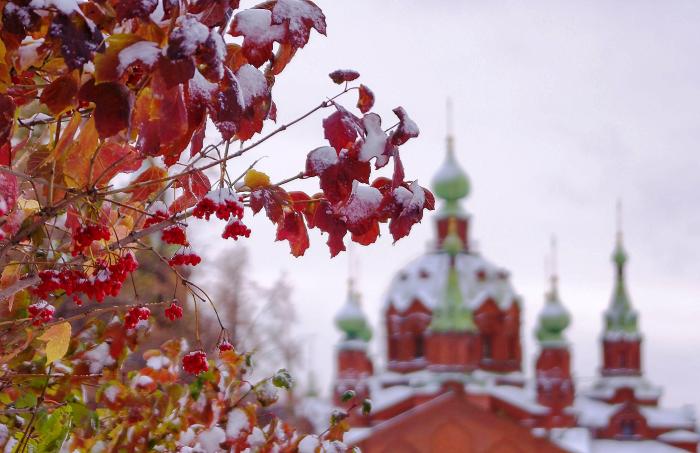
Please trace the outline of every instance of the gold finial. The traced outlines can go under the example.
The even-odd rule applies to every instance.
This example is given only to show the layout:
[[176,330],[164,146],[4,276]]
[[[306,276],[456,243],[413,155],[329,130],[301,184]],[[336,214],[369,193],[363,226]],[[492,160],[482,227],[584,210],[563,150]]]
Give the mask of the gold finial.
[[454,153],[454,146],[453,127],[452,120],[453,122],[452,113],[452,100],[448,97],[446,101],[446,126],[447,136],[446,134],[447,149],[448,153]]

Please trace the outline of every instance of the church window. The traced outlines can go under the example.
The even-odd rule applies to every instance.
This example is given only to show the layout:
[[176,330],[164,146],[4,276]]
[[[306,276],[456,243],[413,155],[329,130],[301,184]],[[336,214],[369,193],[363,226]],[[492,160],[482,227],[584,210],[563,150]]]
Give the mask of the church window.
[[637,425],[636,420],[632,419],[625,419],[621,421],[621,433],[623,437],[635,437],[637,429]]
[[423,335],[419,334],[414,337],[414,354],[416,358],[420,358],[424,356],[424,340]]
[[482,340],[482,358],[485,359],[491,359],[492,357],[492,336],[490,335],[483,335]]

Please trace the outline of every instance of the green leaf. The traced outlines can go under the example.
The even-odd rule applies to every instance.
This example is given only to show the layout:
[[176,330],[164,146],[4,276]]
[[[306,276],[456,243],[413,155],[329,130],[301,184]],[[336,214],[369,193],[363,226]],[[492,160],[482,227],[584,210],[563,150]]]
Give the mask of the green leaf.
[[293,381],[291,376],[289,372],[285,369],[280,369],[274,374],[272,378],[272,382],[274,386],[279,388],[290,389],[292,385]]
[[355,397],[356,393],[352,390],[347,390],[342,394],[341,399],[342,402],[346,402],[350,400]]
[[19,409],[34,407],[37,401],[37,397],[34,393],[26,392],[21,395],[15,402],[15,407]]
[[367,415],[371,412],[372,408],[372,403],[370,399],[364,399],[362,403],[362,411],[363,415]]
[[38,338],[46,342],[46,347],[47,365],[65,356],[70,342],[71,334],[71,325],[67,322],[63,322],[49,327],[49,329]]

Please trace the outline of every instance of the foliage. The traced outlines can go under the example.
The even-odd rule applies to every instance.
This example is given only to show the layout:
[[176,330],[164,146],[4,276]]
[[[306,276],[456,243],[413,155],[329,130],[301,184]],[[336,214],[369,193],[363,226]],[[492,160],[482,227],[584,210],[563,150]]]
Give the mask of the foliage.
[[[350,85],[360,74],[346,69],[329,74],[341,91],[295,119],[262,132],[278,118],[272,92],[276,80],[314,31],[326,34],[325,16],[311,0],[273,0],[242,10],[238,0],[94,0],[2,0],[0,60],[0,306],[0,443],[9,451],[101,451],[114,449],[139,451],[294,450],[301,441],[318,449],[340,449],[345,417],[334,417],[329,430],[318,438],[302,437],[274,418],[261,423],[261,408],[276,402],[276,387],[290,388],[292,379],[284,369],[256,383],[248,382],[250,356],[237,352],[211,298],[189,278],[187,267],[197,265],[202,259],[189,245],[187,219],[199,222],[223,220],[222,240],[246,238],[252,233],[243,220],[246,212],[264,212],[277,228],[275,240],[289,242],[292,255],[302,256],[309,246],[308,227],[327,233],[331,257],[345,249],[345,238],[366,245],[376,241],[384,222],[395,240],[401,239],[434,203],[431,193],[405,177],[398,148],[419,131],[402,107],[394,109],[398,122],[384,131],[379,114],[371,112],[376,97],[368,87]],[[308,152],[306,168],[275,184],[264,172],[252,167],[238,176],[229,174],[229,163],[314,113],[326,109],[333,111],[321,122],[328,144]],[[146,366],[131,370],[124,364],[136,350],[154,316],[176,323],[183,314],[194,328],[193,348],[177,338],[143,354]],[[169,268],[175,279],[172,298],[146,299],[134,274],[141,262],[155,259]],[[199,328],[201,303],[211,306],[219,321],[218,352],[208,355]],[[286,190],[286,185],[300,179],[318,180],[319,194]],[[338,99],[356,90],[359,116],[341,105]],[[125,283],[134,289],[130,304],[109,303],[121,297]],[[372,171],[393,164],[392,178],[372,177]],[[178,288],[187,290],[192,303],[177,297]]]

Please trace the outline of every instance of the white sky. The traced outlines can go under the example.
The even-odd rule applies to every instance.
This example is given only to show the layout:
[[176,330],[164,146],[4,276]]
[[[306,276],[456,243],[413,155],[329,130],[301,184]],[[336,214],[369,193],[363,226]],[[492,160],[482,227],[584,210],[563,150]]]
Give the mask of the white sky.
[[[317,1],[328,17],[328,38],[315,34],[274,86],[280,122],[289,121],[338,90],[326,76],[337,68],[356,68],[377,96],[376,110],[389,126],[395,121],[391,109],[402,104],[421,128],[421,136],[401,149],[407,175],[427,185],[444,156],[444,106],[447,95],[453,98],[458,158],[472,179],[473,191],[465,206],[473,215],[473,238],[486,258],[510,270],[515,288],[524,297],[525,372],[532,373],[535,349],[532,337],[534,319],[543,302],[544,280],[543,262],[552,232],[558,236],[561,297],[574,316],[568,335],[573,344],[576,375],[589,379],[597,373],[602,312],[611,295],[613,271],[610,260],[614,239],[615,199],[623,198],[625,241],[629,253],[628,278],[632,302],[640,312],[646,376],[665,388],[664,403],[671,405],[690,403],[700,406],[699,378],[700,312],[700,157],[700,82],[700,2],[569,2],[447,1],[323,1]],[[252,258],[251,277],[269,283],[283,271],[293,283],[301,323],[296,327],[314,354],[309,361],[327,392],[334,363],[333,346],[339,337],[331,319],[346,297],[347,255],[330,260],[324,237],[311,233],[312,247],[303,258],[293,259],[286,243],[273,243],[274,229],[263,215],[247,222],[255,232],[247,242]],[[378,331],[383,295],[394,272],[422,252],[432,235],[432,219],[428,218],[407,238],[393,246],[387,230],[373,247],[354,247],[359,264],[359,285],[371,323]],[[319,113],[266,144],[237,165],[243,170],[253,158],[267,156],[258,167],[278,181],[303,169],[306,152],[324,143]],[[208,241],[209,234],[220,234],[223,224],[200,228],[193,245],[206,253],[232,250],[234,242]],[[344,103],[352,107],[357,99],[352,93]],[[374,338],[374,349],[380,357],[379,342]]]

